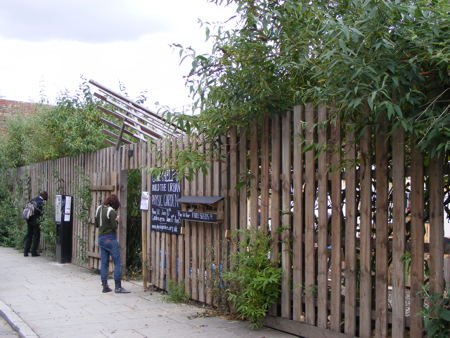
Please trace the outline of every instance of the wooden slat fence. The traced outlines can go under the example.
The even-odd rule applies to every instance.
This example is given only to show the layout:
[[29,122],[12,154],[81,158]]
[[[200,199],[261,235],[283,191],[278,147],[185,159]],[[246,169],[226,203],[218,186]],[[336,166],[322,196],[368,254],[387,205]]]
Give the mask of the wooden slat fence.
[[[308,104],[296,107],[282,116],[264,118],[247,130],[232,129],[214,145],[186,137],[149,144],[142,143],[122,146],[119,151],[109,148],[75,157],[41,163],[18,169],[22,178],[31,177],[31,195],[36,195],[39,189],[47,189],[51,197],[58,193],[77,195],[77,188],[81,183],[81,175],[86,175],[93,186],[112,186],[113,190],[93,190],[92,215],[95,207],[108,193],[120,191],[119,172],[130,169],[141,169],[143,191],[150,191],[151,180],[148,168],[159,166],[183,149],[195,149],[205,154],[210,166],[208,174],[198,173],[192,181],[182,180],[182,195],[224,197],[224,221],[218,224],[185,222],[180,236],[151,231],[150,211],[143,211],[142,224],[144,273],[144,284],[166,289],[168,280],[181,282],[191,299],[217,306],[226,303],[222,273],[232,267],[231,256],[239,250],[238,242],[229,235],[235,230],[250,228],[265,232],[273,238],[272,259],[280,258],[283,275],[279,304],[271,309],[265,324],[304,336],[312,335],[376,337],[422,337],[423,323],[421,317],[414,315],[422,308],[422,299],[418,293],[424,281],[429,278],[434,293],[443,291],[443,175],[443,159],[430,159],[425,167],[424,156],[414,147],[415,141],[406,138],[400,130],[391,136],[384,132],[387,121],[382,121],[376,135],[367,127],[357,140],[351,126],[341,124],[326,107]],[[91,223],[85,225],[76,217],[74,227],[73,255],[77,264],[98,268],[96,234]],[[425,252],[424,223],[430,223],[430,253]],[[89,242],[88,261],[81,260],[85,244]],[[424,276],[425,259],[430,265],[430,276]],[[411,269],[406,272],[404,260],[410,257]],[[208,152],[218,145],[214,157]]]

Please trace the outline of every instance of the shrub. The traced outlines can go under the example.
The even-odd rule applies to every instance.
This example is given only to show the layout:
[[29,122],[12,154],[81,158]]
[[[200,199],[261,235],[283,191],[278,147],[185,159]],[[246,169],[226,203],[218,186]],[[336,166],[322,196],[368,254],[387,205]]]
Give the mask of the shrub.
[[279,260],[270,260],[271,241],[270,237],[261,232],[240,231],[235,235],[240,234],[240,248],[239,252],[232,256],[232,269],[224,274],[224,279],[227,284],[227,297],[232,303],[240,318],[251,321],[251,328],[258,328],[262,326],[264,317],[269,309],[277,300],[281,291],[281,287],[282,270],[279,266]]

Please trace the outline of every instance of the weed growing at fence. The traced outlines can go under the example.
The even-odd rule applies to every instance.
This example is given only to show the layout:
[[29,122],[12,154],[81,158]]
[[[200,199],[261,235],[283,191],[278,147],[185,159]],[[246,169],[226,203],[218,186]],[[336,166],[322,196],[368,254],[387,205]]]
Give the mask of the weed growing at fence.
[[281,286],[282,270],[279,266],[279,262],[270,259],[269,253],[271,249],[271,241],[269,236],[262,232],[240,231],[235,234],[239,234],[241,240],[239,252],[232,256],[232,269],[224,274],[224,279],[227,285],[226,291],[228,300],[231,301],[240,318],[251,321],[251,328],[258,328],[262,326],[264,317],[269,309],[276,301],[280,294]]
[[80,179],[80,183],[77,190],[75,192],[75,198],[76,202],[75,204],[77,207],[75,212],[80,222],[81,231],[83,235],[81,236],[77,234],[77,243],[78,247],[77,252],[78,256],[77,259],[79,263],[83,264],[87,263],[88,258],[87,253],[87,235],[89,219],[89,214],[90,208],[92,201],[92,195],[90,189],[91,182],[89,176],[83,173],[80,168],[77,169]]
[[189,301],[189,297],[186,293],[184,288],[184,284],[169,279],[168,281],[167,279],[167,294],[164,295],[164,299],[168,302],[177,303],[186,303]]
[[424,300],[424,307],[420,313],[423,317],[424,321],[424,331],[427,337],[442,338],[450,336],[450,287],[442,294],[431,294],[429,290],[429,286],[424,286],[422,292],[422,296]]
[[41,232],[43,236],[45,245],[45,250],[46,254],[52,257],[56,255],[56,231],[54,215],[54,206],[49,200],[44,204],[43,213],[41,219]]
[[23,249],[23,242],[26,230],[26,222],[21,217],[21,212],[25,202],[22,198],[27,187],[27,182],[12,175],[6,170],[7,164],[0,159],[0,187],[0,245],[5,246],[14,247],[17,249]]

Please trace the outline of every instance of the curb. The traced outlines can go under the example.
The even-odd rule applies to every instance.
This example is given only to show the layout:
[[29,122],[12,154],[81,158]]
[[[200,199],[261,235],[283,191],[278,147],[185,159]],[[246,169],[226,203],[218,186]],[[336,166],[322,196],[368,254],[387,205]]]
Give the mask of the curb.
[[39,338],[39,337],[24,320],[17,315],[10,307],[0,300],[0,314],[8,323],[18,334],[22,338]]

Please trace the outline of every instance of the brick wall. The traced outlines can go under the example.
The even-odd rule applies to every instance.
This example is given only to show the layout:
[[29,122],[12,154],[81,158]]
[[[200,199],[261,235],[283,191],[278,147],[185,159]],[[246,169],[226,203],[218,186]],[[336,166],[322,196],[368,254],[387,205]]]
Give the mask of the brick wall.
[[21,114],[22,115],[27,115],[36,113],[36,112],[41,105],[36,103],[31,103],[1,99],[0,100],[0,134],[4,130],[5,124],[7,119],[12,116]]

